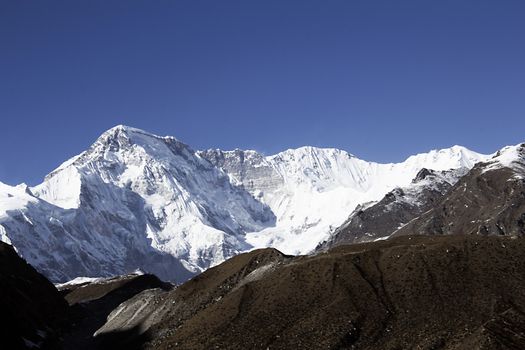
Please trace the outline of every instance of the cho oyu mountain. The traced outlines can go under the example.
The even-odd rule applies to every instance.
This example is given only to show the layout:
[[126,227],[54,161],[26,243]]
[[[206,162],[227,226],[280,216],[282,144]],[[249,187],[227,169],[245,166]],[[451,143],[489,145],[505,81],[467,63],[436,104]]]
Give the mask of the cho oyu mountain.
[[86,151],[62,164],[35,187],[0,185],[0,239],[13,245],[19,254],[54,282],[65,281],[80,276],[106,276],[125,273],[138,269],[154,273],[163,279],[180,282],[232,256],[255,247],[274,247],[288,254],[307,253],[329,237],[331,231],[341,225],[357,205],[379,200],[395,187],[407,187],[421,169],[443,170],[473,167],[477,163],[490,157],[459,146],[412,156],[400,163],[382,164],[362,160],[342,150],[308,147],[287,150],[275,155],[265,156],[255,151],[225,151],[217,150],[197,151],[173,137],[160,137],[132,127],[118,126],[105,132]]

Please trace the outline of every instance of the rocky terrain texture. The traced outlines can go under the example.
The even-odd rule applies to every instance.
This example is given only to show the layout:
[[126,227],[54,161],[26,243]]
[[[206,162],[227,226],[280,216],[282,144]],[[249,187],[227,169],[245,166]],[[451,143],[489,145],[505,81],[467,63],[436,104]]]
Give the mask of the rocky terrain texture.
[[55,349],[60,344],[61,330],[64,326],[68,310],[67,304],[53,285],[44,277],[17,255],[12,246],[0,242],[0,317],[1,321],[0,334],[0,349],[24,349],[28,348]]
[[358,206],[350,215],[346,222],[334,231],[328,240],[320,244],[315,250],[322,251],[338,245],[372,241],[386,238],[399,228],[433,207],[445,194],[468,170],[467,167],[448,171],[438,171],[423,169],[419,172],[409,186],[402,188],[397,188],[388,193],[379,201]]
[[[149,346],[155,348],[164,337],[173,335],[189,320],[196,316],[199,312],[214,304],[230,293],[234,292],[240,287],[258,279],[267,272],[275,269],[291,258],[286,256],[274,249],[264,249],[236,256],[217,266],[201,274],[170,292],[164,292],[158,289],[144,291],[122,304],[110,314],[105,325],[96,332],[96,337],[114,337],[120,340],[119,345],[125,344],[130,347],[144,346],[143,342],[153,341]],[[220,312],[213,316],[217,319],[222,318],[224,314]],[[174,341],[171,346],[178,346],[178,342]],[[131,333],[130,339],[126,336]]]
[[393,237],[382,241],[340,246],[312,256],[287,256],[274,249],[260,249],[234,257],[175,288],[151,275],[132,275],[61,285],[59,291],[18,256],[10,246],[0,245],[3,307],[2,319],[7,320],[2,343],[12,349],[120,349],[390,349],[523,349],[525,343],[525,240],[517,236],[451,235]]
[[525,235],[525,144],[504,148],[493,158],[487,162],[479,163],[466,175],[459,180],[435,206],[413,221],[396,231],[395,235],[423,234],[446,234]]
[[[145,290],[156,288],[160,291],[169,291],[173,286],[160,280],[155,276],[146,274],[122,276],[105,279],[98,279],[87,282],[62,285],[57,288],[23,259],[19,257],[13,247],[7,244],[0,242],[0,324],[0,348],[12,350],[21,349],[72,349],[76,350],[89,349],[104,349],[115,348],[115,336],[93,338],[94,333],[105,323],[108,316],[118,305]],[[131,336],[126,333],[126,340]]]
[[94,333],[105,323],[109,314],[120,304],[145,290],[157,288],[164,291],[170,290],[173,286],[160,280],[154,275],[144,274],[146,275],[128,275],[105,279],[98,279],[94,281],[78,284],[67,285],[59,287],[62,294],[70,306],[68,317],[69,326],[64,332],[62,344],[63,349],[106,349],[115,347],[115,337],[93,337]]
[[320,349],[522,349],[525,345],[525,241],[519,237],[475,236],[454,235],[450,236],[404,236],[377,242],[343,246],[312,256],[288,257],[272,249],[259,250],[237,256],[209,270],[170,292],[146,291],[119,306],[109,317],[107,323],[98,333],[114,333],[118,330],[134,330],[136,342],[127,342],[128,347],[151,349]]

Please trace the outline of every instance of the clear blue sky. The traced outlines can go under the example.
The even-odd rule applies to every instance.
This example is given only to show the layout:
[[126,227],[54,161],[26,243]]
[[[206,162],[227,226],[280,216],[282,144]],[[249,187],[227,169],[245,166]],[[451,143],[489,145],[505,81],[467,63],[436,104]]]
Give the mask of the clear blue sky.
[[60,1],[0,0],[0,181],[13,184],[24,181],[34,185],[61,162],[87,148],[104,130],[121,123],[160,134],[172,135],[198,149],[209,148],[251,148],[270,154],[287,148],[309,145],[342,148],[364,159],[384,162],[399,161],[413,153],[460,144],[481,152],[491,152],[503,146],[525,141],[525,1],[517,0],[432,0],[396,1],[304,0],[120,1]]

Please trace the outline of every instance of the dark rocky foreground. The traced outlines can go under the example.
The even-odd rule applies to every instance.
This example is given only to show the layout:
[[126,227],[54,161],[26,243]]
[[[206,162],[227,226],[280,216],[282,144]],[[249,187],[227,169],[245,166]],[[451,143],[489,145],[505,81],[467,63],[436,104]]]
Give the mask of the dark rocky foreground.
[[[70,306],[68,318],[69,326],[63,332],[62,348],[67,349],[100,349],[113,348],[115,344],[115,335],[103,337],[93,337],[94,333],[103,326],[109,313],[115,309],[118,305],[145,290],[156,288],[166,291],[172,288],[171,284],[163,282],[153,275],[147,274],[143,275],[129,275],[106,279],[102,281],[71,286],[60,291]],[[131,334],[126,334],[126,339],[132,339]]]
[[[379,242],[341,246],[313,256],[289,257],[273,249],[263,249],[239,255],[215,267],[174,289],[150,275],[128,276],[77,286],[61,291],[70,306],[60,297],[60,293],[11,250],[3,266],[25,266],[2,270],[2,277],[11,276],[13,283],[0,285],[3,296],[32,292],[21,288],[26,283],[35,291],[37,286],[48,293],[33,292],[32,298],[16,303],[4,303],[2,317],[23,318],[18,325],[32,325],[3,335],[4,342],[29,337],[35,329],[47,328],[53,336],[40,348],[61,349],[350,349],[525,349],[525,239],[516,237],[446,235],[442,236],[402,236]],[[29,269],[31,274],[16,276]]]
[[[163,282],[153,275],[130,275],[103,280],[99,282],[70,286],[69,289],[57,290],[54,285],[21,258],[17,254],[11,246],[0,241],[0,349],[12,350],[17,349],[106,349],[113,348],[114,340],[111,336],[93,338],[93,333],[104,324],[109,313],[121,303],[146,289],[157,288],[164,291],[171,289],[171,285]],[[130,339],[130,334],[126,334],[126,339]]]
[[42,349],[54,349],[59,346],[60,330],[64,326],[68,308],[67,303],[58,293],[54,286],[44,277],[17,255],[13,247],[0,241],[0,314],[1,318],[0,327],[0,349],[21,349],[35,347]]
[[137,348],[158,349],[430,349],[525,349],[525,240],[514,237],[457,236],[399,237],[391,240],[340,247],[315,256],[289,258],[272,249],[260,250],[237,256],[167,293],[146,291],[123,304],[111,315],[101,334],[133,329],[142,334],[141,341],[134,344]]

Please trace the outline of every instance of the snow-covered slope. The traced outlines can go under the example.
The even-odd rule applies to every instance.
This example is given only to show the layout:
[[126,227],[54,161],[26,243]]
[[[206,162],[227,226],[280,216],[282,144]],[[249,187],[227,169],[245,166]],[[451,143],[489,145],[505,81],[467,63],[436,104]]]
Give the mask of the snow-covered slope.
[[182,280],[239,252],[251,248],[244,241],[244,232],[260,230],[275,223],[275,217],[267,206],[257,201],[247,192],[231,184],[227,175],[197,155],[186,145],[171,137],[161,138],[133,128],[119,126],[107,131],[85,152],[64,164],[47,176],[43,183],[31,189],[33,194],[15,193],[21,208],[0,220],[6,235],[24,258],[56,281],[63,281],[79,276],[104,276],[128,272],[138,268],[155,273],[161,277],[172,280]]
[[515,173],[515,177],[520,179],[525,177],[525,144],[517,144],[519,145],[507,146],[498,151],[494,156],[487,161],[487,164],[483,170],[483,172],[504,168],[512,169]]
[[315,250],[319,251],[326,250],[338,245],[387,239],[393,232],[434,207],[450,188],[462,177],[468,172],[469,168],[463,167],[456,169],[441,171],[422,169],[407,187],[398,187],[387,193],[379,202],[370,202],[357,206],[345,222],[332,233],[328,240],[320,244]]
[[89,149],[64,163],[46,177],[43,183],[32,188],[0,185],[0,237],[2,241],[11,242],[22,256],[55,282],[62,282],[79,276],[94,277],[122,274],[138,269],[156,274],[163,279],[181,281],[240,252],[256,247],[271,246],[289,253],[306,253],[326,238],[332,228],[338,227],[358,204],[378,200],[395,187],[406,186],[421,168],[440,170],[468,167],[487,157],[458,146],[409,157],[405,162],[394,164],[380,164],[361,160],[345,151],[307,147],[282,152],[272,156],[264,156],[254,151],[226,151],[214,150],[198,152],[172,137],[160,137],[134,128],[118,126],[104,133]]
[[264,157],[254,151],[232,151],[208,150],[200,154],[228,173],[235,183],[241,184],[252,194],[270,207],[277,217],[276,226],[248,233],[246,237],[247,242],[256,247],[274,247],[288,254],[304,254],[315,248],[318,243],[326,240],[332,230],[340,226],[358,204],[379,200],[395,187],[406,187],[421,169],[444,170],[462,168],[470,168],[476,163],[489,157],[458,146],[454,146],[450,148],[412,156],[402,163],[382,164],[364,161],[342,150],[305,147],[285,151],[275,155]]
[[505,147],[485,162],[478,163],[450,189],[440,201],[429,210],[394,232],[392,236],[401,235],[424,234],[462,234],[505,235],[524,236],[525,230],[525,143],[517,145]]

